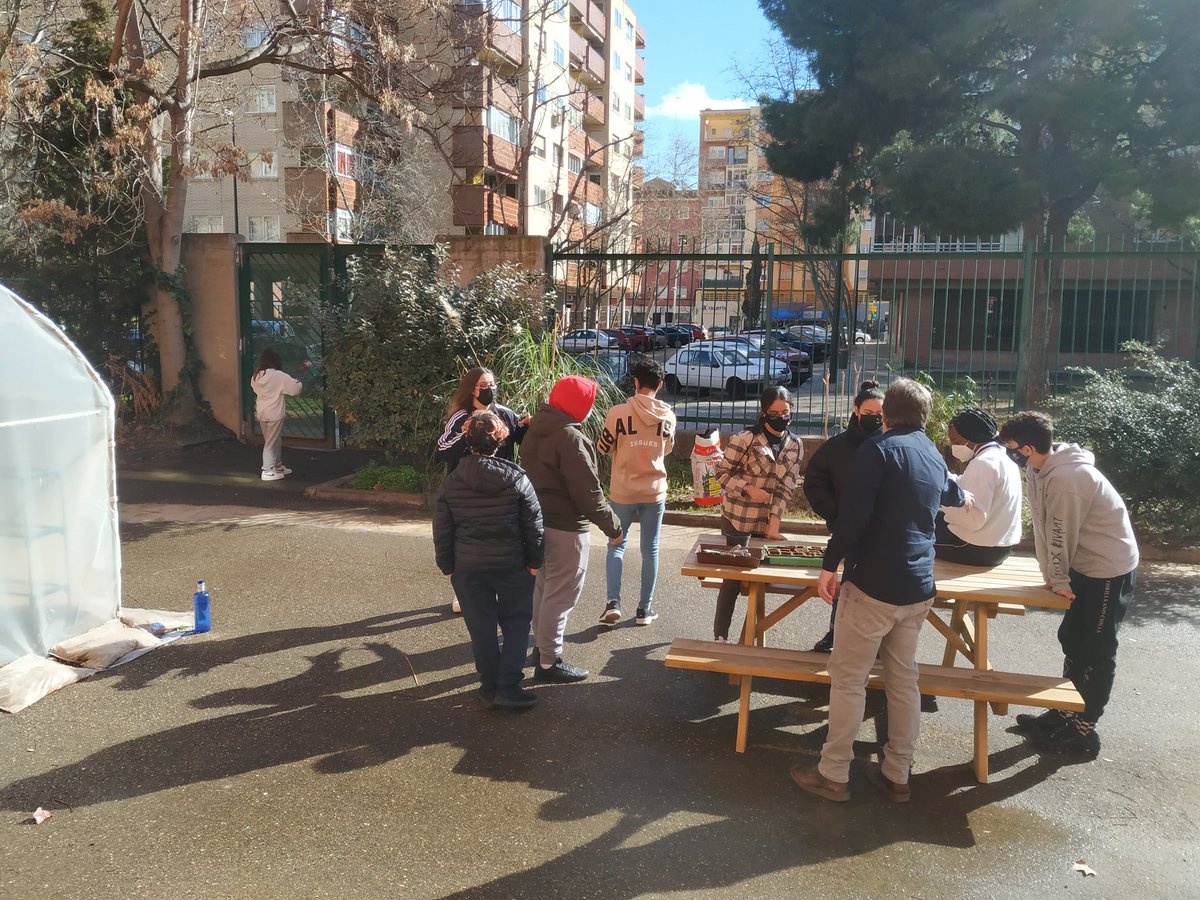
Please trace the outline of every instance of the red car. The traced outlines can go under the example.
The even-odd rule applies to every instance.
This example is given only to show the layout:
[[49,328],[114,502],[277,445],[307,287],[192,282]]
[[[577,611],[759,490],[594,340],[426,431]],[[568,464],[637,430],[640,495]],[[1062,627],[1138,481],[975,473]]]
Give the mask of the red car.
[[681,322],[677,322],[671,324],[677,328],[691,331],[692,335],[692,340],[709,340],[709,334],[707,330],[701,326],[691,323]]
[[619,329],[606,329],[602,332],[609,336],[613,341],[616,348],[623,350],[632,350],[635,339],[632,335]]
[[636,352],[647,352],[654,349],[654,339],[643,327],[632,325],[622,325],[616,330],[630,337],[631,345],[630,349]]

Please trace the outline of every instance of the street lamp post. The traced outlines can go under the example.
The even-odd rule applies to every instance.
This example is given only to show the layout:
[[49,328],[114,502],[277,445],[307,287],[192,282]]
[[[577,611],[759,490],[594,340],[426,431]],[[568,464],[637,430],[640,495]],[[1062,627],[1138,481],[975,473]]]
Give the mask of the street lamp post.
[[[672,310],[672,322],[677,321],[678,317],[678,301],[680,298],[681,291],[684,260],[682,258],[677,261],[676,282]],[[687,240],[686,236],[680,235],[680,252],[681,256],[685,251]]]

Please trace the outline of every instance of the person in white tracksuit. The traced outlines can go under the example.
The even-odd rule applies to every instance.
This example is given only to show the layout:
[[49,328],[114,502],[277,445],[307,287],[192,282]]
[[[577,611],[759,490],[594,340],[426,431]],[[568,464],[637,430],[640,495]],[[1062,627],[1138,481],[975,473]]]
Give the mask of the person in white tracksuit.
[[282,371],[281,359],[274,350],[266,349],[261,354],[259,364],[252,376],[251,386],[256,395],[256,417],[260,423],[264,439],[261,479],[265,481],[281,480],[292,471],[283,464],[281,454],[283,425],[286,412],[285,397],[300,395],[302,388],[301,382]]

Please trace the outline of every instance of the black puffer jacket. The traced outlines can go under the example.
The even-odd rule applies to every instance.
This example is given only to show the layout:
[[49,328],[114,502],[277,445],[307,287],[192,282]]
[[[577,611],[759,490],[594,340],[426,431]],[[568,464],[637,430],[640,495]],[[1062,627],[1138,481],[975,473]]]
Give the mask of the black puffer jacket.
[[437,565],[444,574],[450,574],[457,569],[487,572],[509,572],[524,568],[541,568],[544,557],[543,527],[541,509],[534,489],[520,466],[507,460],[468,454],[446,478],[438,494],[433,521],[433,532]]
[[827,528],[831,531],[839,513],[838,500],[845,488],[851,461],[858,449],[868,436],[859,425],[857,416],[852,415],[847,429],[825,441],[812,456],[806,469],[804,481],[804,494],[813,510],[825,520]]

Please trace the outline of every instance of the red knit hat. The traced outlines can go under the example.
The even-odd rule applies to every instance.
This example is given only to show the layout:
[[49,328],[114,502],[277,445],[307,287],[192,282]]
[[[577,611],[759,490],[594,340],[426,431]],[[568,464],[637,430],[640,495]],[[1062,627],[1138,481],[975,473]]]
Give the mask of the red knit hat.
[[582,422],[592,410],[597,390],[596,383],[586,378],[578,376],[565,376],[554,385],[549,396],[549,405],[563,412],[578,422]]

